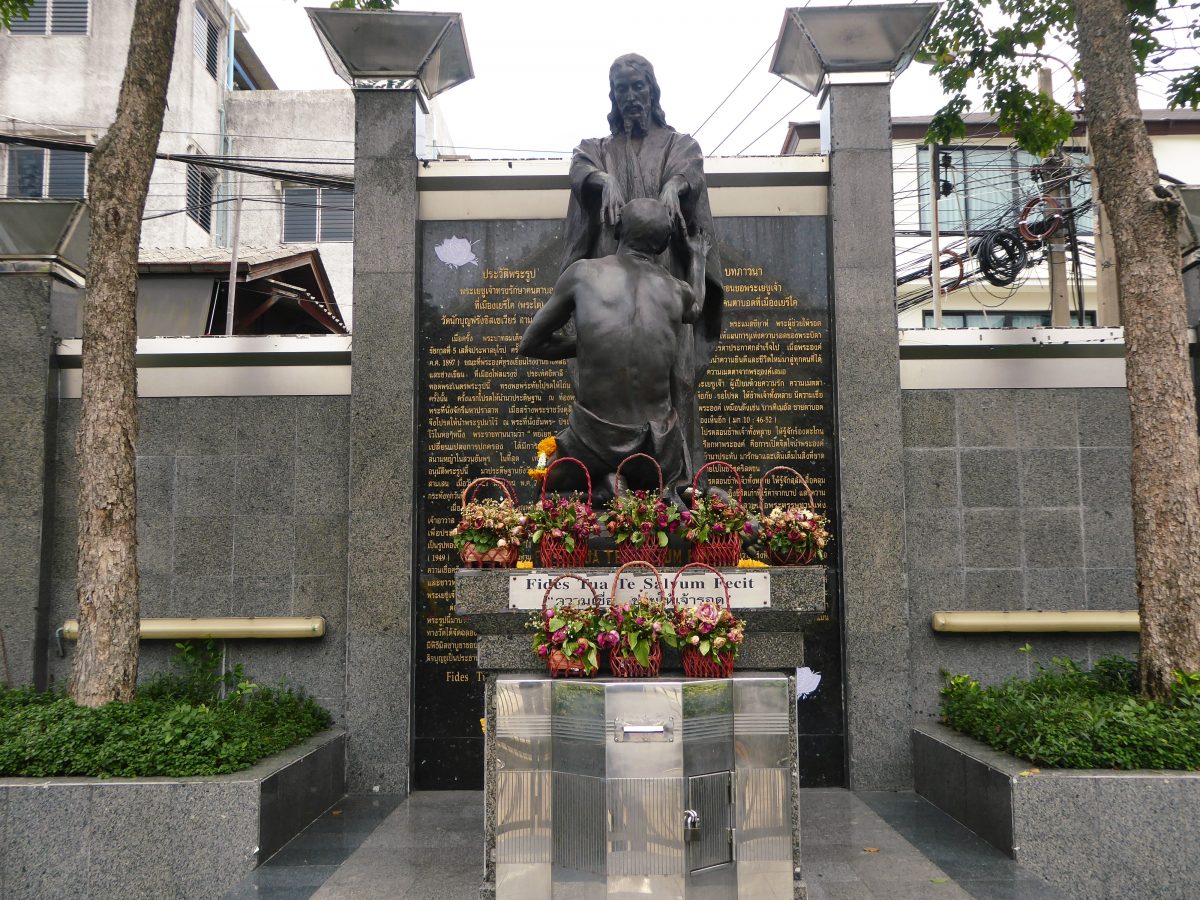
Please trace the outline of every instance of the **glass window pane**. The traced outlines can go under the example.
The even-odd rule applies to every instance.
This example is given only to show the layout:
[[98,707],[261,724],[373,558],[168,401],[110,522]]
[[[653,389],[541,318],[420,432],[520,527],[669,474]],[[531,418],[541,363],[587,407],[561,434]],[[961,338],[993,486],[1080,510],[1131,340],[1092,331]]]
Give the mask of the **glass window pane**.
[[49,150],[49,174],[47,196],[57,198],[83,198],[85,194],[85,174],[87,154],[81,152],[64,150]]
[[[941,197],[939,188],[938,212],[940,233],[954,233],[961,232],[963,228],[963,220],[962,216],[963,204],[958,174],[962,166],[962,151],[941,149],[939,153],[939,165],[943,158],[948,156],[952,167],[948,170],[939,168],[940,181],[949,181],[955,190],[949,196]],[[920,230],[929,231],[932,227],[930,205],[930,171],[929,152],[927,148],[918,148],[917,158],[920,211]]]
[[51,34],[86,34],[88,30],[88,0],[54,0],[52,10]]
[[43,182],[45,151],[39,148],[9,146],[8,154],[7,196],[14,197],[39,198],[43,196]]
[[317,215],[318,193],[316,188],[284,188],[284,219],[283,242],[315,242],[317,238]]
[[964,150],[964,169],[962,180],[967,186],[965,193],[971,229],[977,231],[997,229],[1011,219],[1015,203],[1013,177],[1013,160],[1011,151],[1006,147],[975,147]]
[[353,237],[353,192],[334,189],[320,189],[320,241],[351,241]]
[[9,30],[13,34],[42,35],[46,33],[47,13],[47,0],[35,0],[28,14],[28,19],[22,19],[19,14],[12,17]]

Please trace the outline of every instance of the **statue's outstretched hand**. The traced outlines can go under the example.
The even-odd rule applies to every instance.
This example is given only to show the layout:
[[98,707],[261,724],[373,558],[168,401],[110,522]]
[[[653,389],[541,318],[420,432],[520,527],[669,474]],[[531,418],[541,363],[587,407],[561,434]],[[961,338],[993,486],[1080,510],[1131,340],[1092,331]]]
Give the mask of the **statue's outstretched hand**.
[[613,177],[605,174],[603,182],[601,201],[601,212],[603,223],[615,227],[619,220],[621,210],[626,202],[619,184]]
[[679,187],[672,181],[668,181],[661,190],[659,200],[666,208],[673,230],[684,231],[686,225],[680,202]]

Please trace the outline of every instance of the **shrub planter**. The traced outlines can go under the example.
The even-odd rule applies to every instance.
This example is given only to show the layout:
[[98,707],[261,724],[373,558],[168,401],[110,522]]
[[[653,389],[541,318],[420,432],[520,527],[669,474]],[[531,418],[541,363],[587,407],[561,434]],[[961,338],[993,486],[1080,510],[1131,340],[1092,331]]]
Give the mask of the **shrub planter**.
[[915,786],[918,793],[1071,898],[1193,897],[1200,880],[1200,856],[1196,852],[1196,824],[1200,819],[1200,773],[1146,770],[1088,770],[1040,769],[936,723],[916,725],[912,732]]
[[0,896],[7,898],[59,897],[122,898],[137,896],[211,898],[222,894],[345,795],[345,732],[333,728],[241,772],[218,776],[174,778],[0,778]]

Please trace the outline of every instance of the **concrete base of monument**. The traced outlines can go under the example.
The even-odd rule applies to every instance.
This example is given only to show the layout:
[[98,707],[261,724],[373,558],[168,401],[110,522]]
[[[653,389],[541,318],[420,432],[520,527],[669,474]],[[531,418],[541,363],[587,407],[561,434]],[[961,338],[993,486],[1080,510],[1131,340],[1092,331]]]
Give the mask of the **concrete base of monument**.
[[[463,570],[456,572],[455,611],[477,634],[478,669],[487,673],[485,693],[486,730],[485,753],[485,874],[480,891],[481,900],[493,900],[496,896],[496,835],[497,767],[495,723],[497,719],[497,678],[519,672],[545,672],[545,664],[531,649],[529,632],[523,626],[530,616],[530,608],[513,608],[514,597],[520,592],[512,584],[513,578],[547,582],[561,570]],[[828,614],[828,584],[835,574],[824,566],[721,570],[728,579],[744,581],[748,572],[769,573],[769,605],[753,608],[734,608],[746,621],[746,641],[737,661],[736,672],[752,678],[755,672],[792,672],[804,664],[804,637],[806,628]],[[799,868],[798,776],[792,771],[793,870],[791,879],[793,900],[803,900],[808,895]],[[795,766],[798,742],[795,702],[789,702],[788,757]],[[668,648],[664,652],[663,673],[678,673],[678,654]],[[599,582],[612,575],[614,567],[584,569],[581,573]],[[788,677],[788,695],[794,697],[795,677]],[[664,680],[679,680],[676,675],[664,674]]]
[[915,725],[912,733],[915,791],[1025,867],[1055,885],[1066,896],[1080,898],[1106,897],[1147,898],[1195,896],[1200,879],[1200,859],[1195,852],[1195,829],[1200,817],[1200,772],[1040,769],[936,723]]
[[345,731],[333,728],[241,772],[218,776],[174,778],[0,778],[0,857],[3,861],[0,894],[7,898],[62,897],[154,897],[207,898],[220,896],[345,795]]

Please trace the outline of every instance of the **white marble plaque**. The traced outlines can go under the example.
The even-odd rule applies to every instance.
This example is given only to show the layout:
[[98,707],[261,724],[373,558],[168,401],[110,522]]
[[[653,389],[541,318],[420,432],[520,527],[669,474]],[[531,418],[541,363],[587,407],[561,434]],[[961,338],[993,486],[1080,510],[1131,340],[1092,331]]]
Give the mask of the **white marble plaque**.
[[[770,573],[765,569],[740,569],[723,574],[729,590],[730,606],[735,609],[770,608]],[[681,605],[694,605],[707,601],[724,602],[724,592],[720,578],[712,572],[694,569],[685,571],[676,588],[676,600]],[[536,609],[542,606],[543,598],[553,576],[539,571],[527,570],[509,576],[509,609]],[[618,601],[629,601],[644,592],[654,597],[657,593],[654,575],[647,570],[633,569],[622,574],[617,594]],[[553,589],[547,602],[551,605],[556,601],[594,602],[590,591],[576,577],[561,579]],[[595,590],[601,605],[606,605],[611,595],[614,572],[589,571],[582,573]],[[662,570],[664,589],[669,595],[677,570]]]

